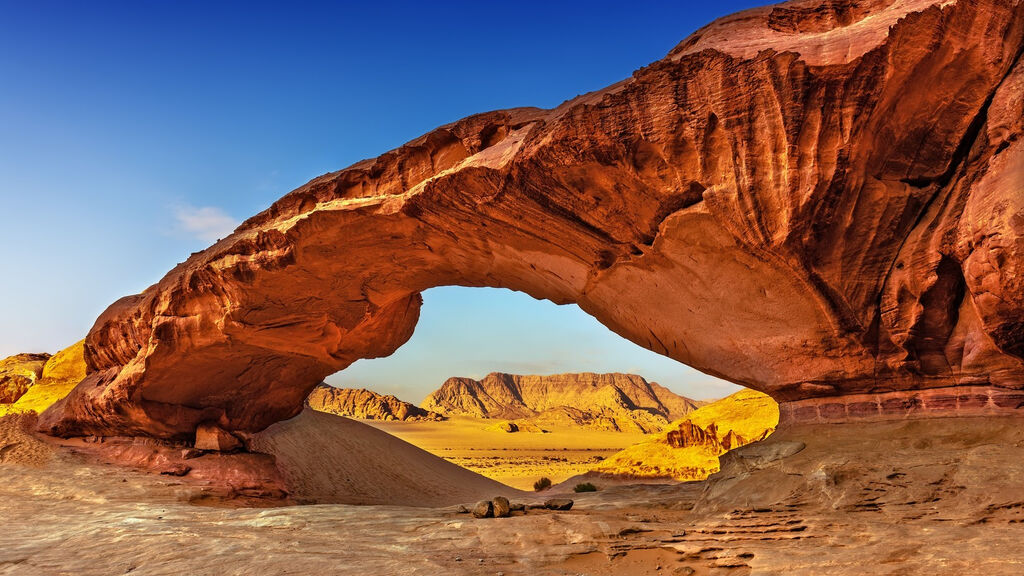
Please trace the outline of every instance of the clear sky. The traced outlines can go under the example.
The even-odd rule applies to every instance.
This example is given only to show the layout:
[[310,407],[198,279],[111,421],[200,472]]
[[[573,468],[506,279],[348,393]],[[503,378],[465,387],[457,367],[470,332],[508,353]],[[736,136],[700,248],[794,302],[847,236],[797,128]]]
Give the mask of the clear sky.
[[[0,1],[0,260],[5,268],[0,285],[0,357],[23,351],[54,351],[81,338],[108,303],[156,282],[168,269],[310,178],[380,154],[439,125],[476,112],[516,106],[548,107],[627,77],[633,70],[663,57],[676,43],[712,18],[764,2],[722,0],[715,2],[386,2],[349,3],[160,1],[104,2]],[[633,371],[695,397],[722,396],[731,386],[643,350],[614,335],[574,307],[559,307],[508,291],[443,288],[428,292],[421,322],[411,342],[389,359],[360,362],[331,382],[354,383],[418,400],[449,375],[481,375],[493,370],[528,372]]]

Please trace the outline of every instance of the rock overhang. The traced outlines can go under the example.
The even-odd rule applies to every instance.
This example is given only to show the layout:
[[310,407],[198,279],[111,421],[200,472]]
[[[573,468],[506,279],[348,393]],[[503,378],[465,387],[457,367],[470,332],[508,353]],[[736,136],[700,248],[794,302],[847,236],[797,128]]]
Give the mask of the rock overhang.
[[[983,395],[988,408],[1009,409],[1004,392],[1024,389],[1024,195],[1021,184],[1024,9],[1020,3],[995,0],[964,2],[804,0],[721,19],[623,82],[548,110],[525,108],[481,114],[444,126],[389,153],[313,180],[244,223],[236,232],[180,265],[143,294],[122,299],[101,315],[85,343],[90,376],[41,418],[42,429],[59,435],[122,434],[187,437],[206,421],[230,431],[253,431],[297,414],[312,386],[358,359],[389,355],[411,336],[423,291],[436,285],[501,286],[562,303],[575,302],[622,337],[707,372],[768,393],[783,403],[783,417],[827,420],[953,414]],[[848,43],[847,50],[813,49],[829,37]]]

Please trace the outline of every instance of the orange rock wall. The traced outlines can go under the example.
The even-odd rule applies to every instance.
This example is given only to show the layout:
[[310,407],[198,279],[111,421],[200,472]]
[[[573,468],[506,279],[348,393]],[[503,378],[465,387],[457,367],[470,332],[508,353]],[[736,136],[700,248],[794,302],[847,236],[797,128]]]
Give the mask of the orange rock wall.
[[553,110],[516,109],[476,115],[437,129],[390,153],[314,179],[243,224],[236,232],[175,268],[146,292],[117,301],[98,319],[85,344],[90,374],[71,395],[41,416],[41,428],[53,434],[138,434],[187,438],[201,421],[215,422],[226,430],[258,430],[297,413],[316,382],[360,359],[389,355],[413,334],[424,289],[441,285],[507,287],[561,303],[574,302],[616,332],[642,346],[787,402],[852,405],[839,397],[918,394],[920,390],[968,386],[996,391],[1024,389],[1024,153],[1022,117],[1024,6],[1013,0],[801,0],[735,14],[702,28],[661,60],[604,90],[578,97]]

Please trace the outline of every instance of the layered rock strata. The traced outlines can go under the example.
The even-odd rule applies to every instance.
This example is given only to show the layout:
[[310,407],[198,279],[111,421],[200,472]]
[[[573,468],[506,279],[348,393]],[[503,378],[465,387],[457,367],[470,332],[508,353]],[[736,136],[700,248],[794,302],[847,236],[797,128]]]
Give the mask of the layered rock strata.
[[121,299],[100,316],[85,342],[89,377],[39,419],[43,429],[57,435],[134,434],[187,438],[205,421],[229,431],[256,431],[298,413],[316,383],[359,359],[387,356],[411,336],[425,288],[446,285],[506,287],[559,303],[576,303],[622,337],[709,373],[765,392],[797,408],[844,406],[844,419],[860,414],[850,397],[888,398],[912,402],[923,393],[959,398],[963,386],[991,398],[1024,388],[1024,130],[1023,5],[1015,0],[799,0],[726,17],[696,32],[665,57],[609,88],[570,100],[555,109],[520,108],[476,115],[439,128],[389,153],[316,178],[241,225],[234,233],[179,265],[144,293]]
[[441,414],[501,419],[529,419],[532,424],[581,426],[612,431],[638,431],[644,433],[658,431],[669,423],[697,409],[698,404],[638,375],[615,373],[602,374],[586,373],[571,373],[540,376],[492,373],[480,380],[461,377],[450,378],[423,401],[423,407]]
[[419,420],[436,421],[443,420],[443,416],[435,412],[429,411],[403,401],[392,395],[383,395],[364,389],[337,388],[321,382],[307,397],[306,402],[309,407],[318,411],[353,418],[387,421],[415,421]]

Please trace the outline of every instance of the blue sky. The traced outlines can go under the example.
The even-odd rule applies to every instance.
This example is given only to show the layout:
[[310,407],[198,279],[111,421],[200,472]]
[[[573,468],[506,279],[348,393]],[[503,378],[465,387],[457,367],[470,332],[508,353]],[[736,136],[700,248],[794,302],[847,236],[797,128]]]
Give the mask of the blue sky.
[[[108,303],[152,284],[174,265],[308,179],[391,149],[441,124],[484,110],[526,105],[548,107],[627,77],[635,69],[660,58],[685,36],[711,19],[760,2],[456,2],[278,3],[244,2],[0,2],[0,254],[5,270],[0,286],[0,357],[22,351],[54,351],[82,337]],[[448,375],[481,375],[489,371],[634,371],[695,397],[723,396],[731,386],[645,351],[612,334],[574,307],[560,307],[506,291],[445,288],[426,293],[423,319],[410,343],[389,359],[360,362],[331,382],[358,384],[418,400]]]

